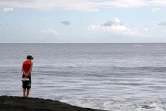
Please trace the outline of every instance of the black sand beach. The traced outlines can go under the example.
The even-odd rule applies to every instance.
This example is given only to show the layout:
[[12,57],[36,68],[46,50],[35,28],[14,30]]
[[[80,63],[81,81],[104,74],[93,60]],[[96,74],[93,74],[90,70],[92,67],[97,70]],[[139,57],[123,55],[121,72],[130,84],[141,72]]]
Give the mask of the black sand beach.
[[36,98],[24,98],[20,97],[4,96],[0,96],[0,111],[104,111],[102,110],[93,109],[87,108],[83,108],[74,106],[64,103],[58,101],[48,100]]

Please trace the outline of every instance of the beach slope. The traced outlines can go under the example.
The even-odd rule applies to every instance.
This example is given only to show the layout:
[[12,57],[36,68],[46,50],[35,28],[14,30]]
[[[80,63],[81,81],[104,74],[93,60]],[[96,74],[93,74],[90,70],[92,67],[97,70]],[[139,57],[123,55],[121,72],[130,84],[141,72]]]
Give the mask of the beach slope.
[[58,101],[48,100],[50,99],[44,100],[46,99],[32,98],[24,98],[20,97],[4,96],[0,96],[0,111],[104,111],[102,110],[93,109],[87,108],[83,108],[74,106],[64,103]]

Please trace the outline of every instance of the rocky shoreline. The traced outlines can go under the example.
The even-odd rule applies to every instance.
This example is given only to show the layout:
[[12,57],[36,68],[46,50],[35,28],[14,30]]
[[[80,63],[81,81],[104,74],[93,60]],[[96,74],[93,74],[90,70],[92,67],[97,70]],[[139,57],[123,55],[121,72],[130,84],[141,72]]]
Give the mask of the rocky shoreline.
[[87,108],[83,108],[75,106],[70,105],[65,103],[60,102],[55,100],[55,101],[47,99],[31,98],[16,97],[10,96],[0,96],[0,111],[103,111],[105,110],[100,110]]

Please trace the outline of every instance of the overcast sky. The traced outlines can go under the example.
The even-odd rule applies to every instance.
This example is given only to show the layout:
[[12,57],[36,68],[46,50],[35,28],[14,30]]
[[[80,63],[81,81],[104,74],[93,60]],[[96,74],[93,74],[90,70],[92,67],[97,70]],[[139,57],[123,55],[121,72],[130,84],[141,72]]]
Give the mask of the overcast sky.
[[0,0],[0,43],[147,43],[166,42],[166,0]]

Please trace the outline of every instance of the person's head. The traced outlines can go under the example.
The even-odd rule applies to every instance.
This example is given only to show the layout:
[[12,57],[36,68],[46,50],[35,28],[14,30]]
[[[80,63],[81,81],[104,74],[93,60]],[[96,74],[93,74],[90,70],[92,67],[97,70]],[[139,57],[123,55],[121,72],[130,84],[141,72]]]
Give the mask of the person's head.
[[28,55],[27,58],[29,60],[33,60],[33,57],[30,55]]

